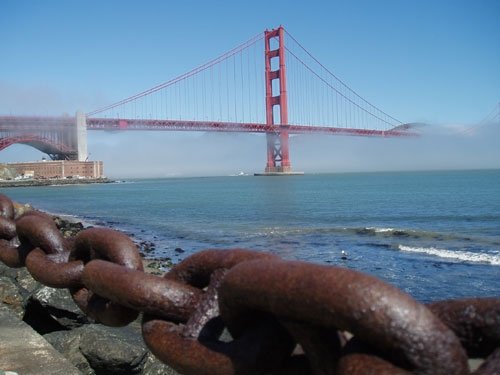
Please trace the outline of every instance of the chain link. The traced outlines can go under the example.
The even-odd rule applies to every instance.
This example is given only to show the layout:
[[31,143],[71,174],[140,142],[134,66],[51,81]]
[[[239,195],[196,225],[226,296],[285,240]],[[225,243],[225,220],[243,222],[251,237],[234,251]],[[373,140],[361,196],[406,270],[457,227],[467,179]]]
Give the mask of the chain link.
[[7,196],[0,194],[0,261],[11,267],[26,267],[34,278],[47,286],[68,289],[79,308],[98,322],[111,326],[127,325],[143,313],[142,329],[144,340],[152,353],[178,371],[185,374],[341,374],[345,375],[386,374],[470,374],[467,357],[487,358],[474,375],[500,374],[500,298],[475,298],[435,302],[425,306],[398,289],[378,279],[356,271],[338,267],[283,260],[272,254],[242,249],[218,250],[210,249],[196,253],[173,267],[162,277],[145,273],[137,247],[129,237],[115,230],[99,228],[85,229],[72,238],[64,238],[49,215],[36,211],[29,211],[16,218],[13,203]]

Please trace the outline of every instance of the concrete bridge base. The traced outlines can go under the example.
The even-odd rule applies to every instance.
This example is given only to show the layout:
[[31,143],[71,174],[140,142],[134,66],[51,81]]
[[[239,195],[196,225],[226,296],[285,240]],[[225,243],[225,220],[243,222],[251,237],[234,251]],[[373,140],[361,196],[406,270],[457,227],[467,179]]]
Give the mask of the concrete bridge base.
[[287,172],[268,172],[258,173],[254,173],[254,176],[289,176],[304,175],[304,172],[295,172],[289,171]]

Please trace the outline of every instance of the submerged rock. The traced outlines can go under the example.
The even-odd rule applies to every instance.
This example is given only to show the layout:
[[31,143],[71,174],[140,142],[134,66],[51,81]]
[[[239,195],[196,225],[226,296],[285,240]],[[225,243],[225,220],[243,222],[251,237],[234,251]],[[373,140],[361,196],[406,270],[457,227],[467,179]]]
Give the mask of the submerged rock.
[[84,229],[84,225],[80,222],[75,222],[56,216],[53,218],[56,225],[61,232],[65,238],[72,237],[74,236]]

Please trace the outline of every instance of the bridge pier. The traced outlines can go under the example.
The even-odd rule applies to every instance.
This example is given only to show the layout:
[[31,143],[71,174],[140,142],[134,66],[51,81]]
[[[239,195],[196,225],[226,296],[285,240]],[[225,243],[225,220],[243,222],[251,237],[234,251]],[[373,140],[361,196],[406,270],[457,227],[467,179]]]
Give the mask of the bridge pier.
[[83,112],[77,111],[75,118],[76,123],[75,126],[75,137],[77,153],[77,161],[87,161],[88,157],[87,138],[87,126],[86,117]]

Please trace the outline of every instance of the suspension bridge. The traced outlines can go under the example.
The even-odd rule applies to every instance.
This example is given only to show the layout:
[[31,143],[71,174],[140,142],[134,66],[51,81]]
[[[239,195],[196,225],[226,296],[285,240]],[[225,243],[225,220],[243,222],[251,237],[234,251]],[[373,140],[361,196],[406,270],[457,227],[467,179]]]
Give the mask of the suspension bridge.
[[114,103],[87,113],[77,113],[75,117],[0,116],[0,150],[16,143],[27,144],[47,154],[54,160],[84,160],[88,159],[87,130],[108,130],[129,131],[140,130],[163,131],[247,132],[266,134],[267,148],[266,174],[293,173],[290,159],[289,136],[293,134],[317,133],[335,135],[386,137],[404,137],[416,135],[408,124],[403,123],[364,99],[323,65],[292,36],[282,26],[259,34],[220,56],[180,76]]

